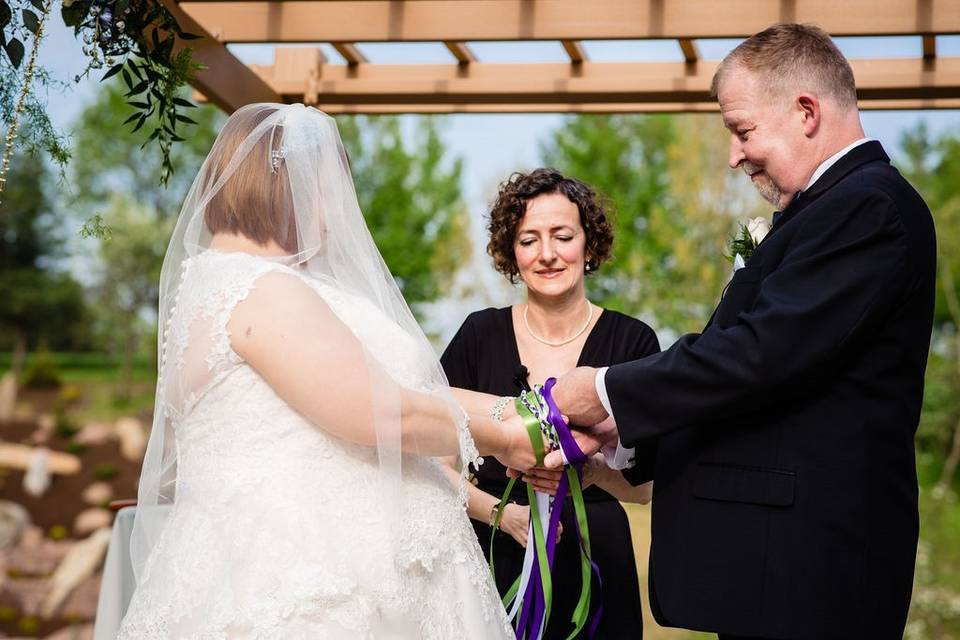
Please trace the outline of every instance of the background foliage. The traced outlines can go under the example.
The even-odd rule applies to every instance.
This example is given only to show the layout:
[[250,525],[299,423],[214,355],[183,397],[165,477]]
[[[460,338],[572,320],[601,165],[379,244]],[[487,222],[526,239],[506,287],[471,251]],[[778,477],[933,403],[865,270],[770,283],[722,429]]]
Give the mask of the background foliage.
[[[159,266],[180,204],[224,117],[209,106],[192,111],[197,124],[185,141],[172,146],[170,160],[176,168],[166,188],[158,184],[162,158],[140,150],[141,136],[116,126],[127,114],[125,82],[115,77],[73,126],[74,154],[65,182],[58,182],[50,162],[28,152],[15,157],[0,220],[0,373],[12,367],[35,377],[82,385],[87,397],[75,420],[118,416],[119,411],[150,411],[156,352],[155,312]],[[580,116],[570,117],[541,144],[542,163],[587,181],[607,199],[615,220],[614,259],[589,280],[589,293],[595,302],[642,317],[656,328],[663,342],[703,327],[729,275],[730,266],[723,255],[728,236],[744,219],[771,213],[743,176],[726,168],[726,134],[713,116]],[[892,155],[935,212],[939,243],[936,323],[927,372],[923,412],[916,440],[921,496],[922,532],[908,638],[960,637],[960,473],[960,304],[960,132],[933,136],[921,126],[909,132]],[[374,238],[414,310],[450,294],[454,273],[467,265],[471,244],[461,186],[463,163],[444,146],[441,118],[348,117],[337,120],[349,155],[361,205]],[[79,239],[77,229],[94,215],[110,230],[106,237]],[[647,627],[650,638],[685,638],[687,634]],[[647,523],[630,515],[642,530]]]

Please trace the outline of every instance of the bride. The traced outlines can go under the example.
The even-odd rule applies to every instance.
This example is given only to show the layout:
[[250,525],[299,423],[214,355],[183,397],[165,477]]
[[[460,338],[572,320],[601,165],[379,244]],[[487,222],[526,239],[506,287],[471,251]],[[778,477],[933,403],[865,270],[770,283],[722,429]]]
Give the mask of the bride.
[[508,467],[529,468],[534,462],[525,431],[516,415],[500,423],[486,417],[496,398],[449,389],[432,350],[403,300],[366,227],[356,199],[347,161],[333,118],[303,105],[255,104],[240,109],[226,122],[187,196],[163,263],[160,294],[159,375],[154,422],[141,476],[131,552],[137,584],[119,638],[376,638],[509,638],[514,637],[464,510],[465,491],[452,485],[435,457],[459,454],[460,465],[477,460],[479,452],[499,457]]

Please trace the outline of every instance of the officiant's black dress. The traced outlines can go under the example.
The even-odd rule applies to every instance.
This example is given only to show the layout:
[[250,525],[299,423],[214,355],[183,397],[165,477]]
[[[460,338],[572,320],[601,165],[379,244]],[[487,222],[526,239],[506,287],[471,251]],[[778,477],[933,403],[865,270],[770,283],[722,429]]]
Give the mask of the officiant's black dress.
[[[591,616],[601,601],[604,609],[596,638],[638,640],[643,635],[638,577],[626,513],[618,501],[599,487],[593,486],[584,491],[593,557],[600,570],[603,590],[594,578],[593,593],[602,595],[592,597]],[[467,318],[443,354],[441,362],[452,386],[503,396],[515,396],[521,390],[514,381],[520,362],[510,307],[499,309],[490,308],[473,313]],[[614,311],[604,309],[586,340],[577,365],[599,367],[635,360],[659,351],[659,344],[653,331],[643,322]],[[554,601],[545,639],[565,639],[573,627],[570,621],[581,587],[579,552],[571,502],[568,497],[563,514],[563,533],[557,550],[554,568]],[[520,574],[525,550],[508,534],[499,530],[494,541],[496,584],[502,595]],[[503,495],[507,482],[505,467],[489,455],[475,475],[479,488],[499,498]],[[491,530],[487,523],[472,520],[482,549],[488,555]],[[510,500],[527,505],[526,486],[518,482]],[[579,637],[587,638],[585,629]]]

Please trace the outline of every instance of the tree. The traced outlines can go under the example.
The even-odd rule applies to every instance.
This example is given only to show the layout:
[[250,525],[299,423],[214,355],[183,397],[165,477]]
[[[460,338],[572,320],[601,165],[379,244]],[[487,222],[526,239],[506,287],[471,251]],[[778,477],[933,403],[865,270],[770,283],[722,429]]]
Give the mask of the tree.
[[586,182],[609,200],[615,215],[614,259],[590,280],[591,297],[597,302],[651,319],[658,328],[675,334],[701,329],[731,272],[723,254],[736,221],[770,212],[761,207],[762,200],[725,166],[727,136],[716,116],[581,115],[570,118],[541,149],[545,163]]
[[937,139],[932,139],[926,126],[922,123],[902,136],[901,145],[905,157],[901,168],[925,199],[933,214],[937,229],[938,251],[938,265],[933,346],[929,359],[925,393],[924,416],[918,435],[921,446],[945,456],[938,484],[944,490],[955,480],[960,462],[960,185],[956,182],[960,171],[960,138],[955,134],[946,134]]
[[110,336],[111,347],[120,358],[119,384],[115,394],[120,402],[129,399],[132,388],[133,360],[146,338],[154,333],[156,322],[155,311],[159,293],[160,271],[168,240],[173,229],[174,217],[157,218],[153,212],[124,196],[118,195],[113,200],[103,218],[112,230],[109,240],[100,243],[96,285],[93,290],[99,328],[102,334]]
[[456,267],[463,262],[469,250],[460,185],[463,160],[449,158],[433,118],[417,118],[409,141],[405,140],[399,117],[352,117],[337,120],[341,135],[348,152],[359,202],[374,240],[409,304],[416,310],[416,304],[436,299],[449,284]]
[[95,101],[81,113],[73,129],[74,159],[71,163],[69,203],[79,217],[88,218],[94,214],[101,215],[108,231],[107,237],[87,240],[86,249],[97,257],[93,295],[97,301],[97,327],[109,349],[119,355],[121,364],[117,395],[121,400],[130,396],[132,364],[137,353],[153,330],[158,299],[159,272],[173,225],[187,191],[213,142],[225,116],[210,105],[196,110],[192,115],[197,123],[188,139],[173,146],[170,151],[170,160],[176,168],[166,186],[159,184],[165,161],[162,155],[142,151],[140,135],[117,125],[129,110],[123,95],[124,89],[118,80],[106,85]]
[[27,349],[43,342],[55,347],[69,347],[78,344],[85,322],[85,310],[81,286],[58,267],[63,245],[62,220],[48,198],[49,169],[38,155],[22,154],[12,163],[5,197],[0,205],[0,326],[0,338],[14,353],[11,370],[17,375],[21,372]]
[[104,206],[116,192],[124,194],[159,218],[177,216],[181,203],[226,116],[210,105],[194,110],[191,116],[199,123],[191,129],[189,138],[171,148],[170,160],[176,170],[165,187],[159,184],[163,166],[163,158],[142,148],[141,136],[117,125],[131,111],[124,97],[125,88],[117,79],[104,85],[96,100],[83,110],[72,128],[73,158],[70,168],[70,203],[88,215]]

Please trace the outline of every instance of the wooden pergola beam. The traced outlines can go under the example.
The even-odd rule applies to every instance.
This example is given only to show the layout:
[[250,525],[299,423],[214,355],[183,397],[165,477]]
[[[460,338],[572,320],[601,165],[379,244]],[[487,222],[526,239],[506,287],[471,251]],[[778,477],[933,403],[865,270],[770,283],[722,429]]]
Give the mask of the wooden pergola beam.
[[564,40],[560,42],[573,64],[579,64],[585,62],[587,58],[585,51],[581,43],[575,40]]
[[[474,63],[465,68],[455,65],[390,65],[368,64],[350,70],[343,65],[323,65],[315,83],[319,103],[365,105],[522,104],[653,103],[712,103],[709,92],[712,77],[718,62],[701,60],[692,71],[686,63],[606,63],[584,62],[575,69],[564,63],[525,64]],[[851,60],[861,100],[924,100],[960,98],[960,57],[939,58],[934,69],[919,59]],[[317,71],[313,68],[304,68],[298,80],[279,79],[271,66],[254,66],[254,70],[287,101],[300,101],[306,76]]]
[[[383,115],[388,114],[484,114],[507,113],[714,113],[718,111],[717,102],[690,103],[665,102],[661,103],[607,103],[499,104],[367,104],[361,105],[353,104],[319,103],[317,107],[332,115],[351,114]],[[917,99],[913,100],[876,100],[860,101],[861,110],[913,110],[960,109],[960,99]]]
[[444,43],[446,47],[457,60],[459,64],[464,65],[478,61],[475,55],[466,43],[462,42],[446,41]]
[[198,1],[182,0],[183,9],[223,42],[372,42],[441,41],[732,38],[745,37],[780,21],[816,23],[834,36],[919,34],[960,34],[960,0],[732,0],[562,0],[372,0]]
[[923,54],[923,58],[928,61],[936,58],[936,35],[924,35],[922,39]]
[[258,75],[236,58],[208,31],[181,10],[180,6],[173,0],[161,0],[162,4],[171,12],[183,30],[201,38],[188,41],[177,40],[176,51],[186,46],[191,49],[193,61],[202,65],[201,69],[197,71],[192,83],[195,89],[203,93],[206,98],[228,113],[232,112],[243,105],[256,102],[282,102],[280,95]]
[[345,59],[348,65],[355,66],[359,64],[368,62],[368,60],[355,44],[350,42],[335,42],[331,44],[337,52]]
[[699,58],[699,53],[695,41],[689,38],[680,38],[678,42],[687,64],[693,64],[697,62]]

